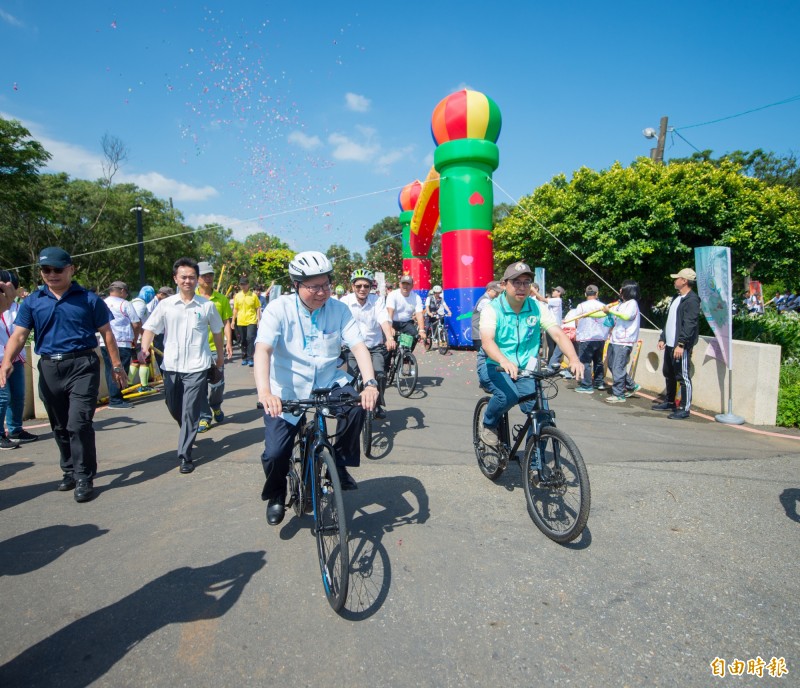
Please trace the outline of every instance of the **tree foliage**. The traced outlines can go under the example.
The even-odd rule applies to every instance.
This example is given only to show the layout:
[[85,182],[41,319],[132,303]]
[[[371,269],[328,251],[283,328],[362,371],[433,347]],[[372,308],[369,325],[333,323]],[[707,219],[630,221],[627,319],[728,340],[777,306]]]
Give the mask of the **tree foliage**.
[[369,246],[365,257],[366,267],[374,271],[384,271],[387,281],[396,283],[402,274],[402,228],[398,217],[387,216],[368,230],[364,236]]
[[694,263],[693,248],[706,245],[731,246],[733,271],[740,275],[750,273],[766,282],[791,275],[797,281],[796,258],[800,249],[800,199],[791,190],[739,174],[739,167],[730,161],[671,163],[665,167],[642,157],[627,168],[618,163],[601,173],[582,167],[569,181],[561,174],[520,201],[519,205],[494,231],[496,259],[501,266],[519,258],[547,269],[549,284],[561,284],[572,294],[582,294],[585,285],[598,280],[580,261],[579,257],[616,288],[625,277],[639,280],[647,304],[672,291],[669,274]]
[[750,152],[736,151],[714,158],[711,150],[693,153],[691,157],[687,158],[672,159],[669,164],[685,162],[708,162],[718,167],[724,160],[730,162],[737,166],[742,174],[759,179],[770,185],[782,185],[791,188],[800,193],[800,167],[796,156],[792,153],[785,156],[779,156],[771,152],[766,152],[760,149]]

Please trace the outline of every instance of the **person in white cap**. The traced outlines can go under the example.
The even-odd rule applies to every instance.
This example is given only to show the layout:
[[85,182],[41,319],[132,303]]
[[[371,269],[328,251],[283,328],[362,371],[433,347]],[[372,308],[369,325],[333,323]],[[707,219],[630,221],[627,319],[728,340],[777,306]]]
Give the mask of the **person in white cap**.
[[[654,405],[653,410],[670,411],[669,419],[684,419],[689,417],[692,398],[692,385],[689,365],[693,346],[697,343],[699,336],[700,297],[691,288],[696,281],[696,272],[690,268],[685,268],[670,276],[674,281],[674,286],[678,293],[673,299],[670,305],[666,324],[660,336],[658,349],[665,352],[662,371],[665,377],[666,389],[664,401]],[[676,387],[679,383],[681,391],[681,407],[675,407]]]

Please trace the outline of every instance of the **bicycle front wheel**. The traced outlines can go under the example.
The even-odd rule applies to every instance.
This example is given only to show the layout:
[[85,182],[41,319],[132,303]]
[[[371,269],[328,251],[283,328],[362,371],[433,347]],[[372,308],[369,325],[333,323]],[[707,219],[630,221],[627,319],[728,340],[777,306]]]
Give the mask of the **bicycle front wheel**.
[[[591,499],[588,473],[582,455],[572,439],[557,427],[544,427],[537,441],[533,440],[528,443],[523,463],[523,485],[530,516],[539,529],[549,538],[560,543],[570,542],[580,536],[588,520]],[[537,458],[541,459],[541,468],[537,467]]]
[[440,354],[444,355],[448,352],[449,348],[449,339],[447,331],[444,325],[440,325],[437,331],[438,343],[438,349]]
[[474,412],[473,423],[473,440],[477,461],[481,472],[488,478],[494,481],[503,473],[505,466],[502,460],[499,448],[487,445],[480,439],[480,433],[483,426],[483,418],[486,407],[491,398],[487,396],[480,399],[477,404]]
[[324,588],[329,604],[335,611],[339,611],[346,601],[349,582],[349,551],[346,522],[342,492],[334,459],[328,450],[323,448],[316,459],[314,512],[315,516],[315,530],[320,567]]
[[418,368],[415,356],[409,351],[402,351],[402,358],[399,363],[396,374],[396,383],[399,394],[404,397],[410,397],[416,386],[418,378]]
[[371,457],[373,426],[374,415],[373,411],[366,411],[364,417],[364,421],[361,434],[362,444],[362,448],[365,456]]

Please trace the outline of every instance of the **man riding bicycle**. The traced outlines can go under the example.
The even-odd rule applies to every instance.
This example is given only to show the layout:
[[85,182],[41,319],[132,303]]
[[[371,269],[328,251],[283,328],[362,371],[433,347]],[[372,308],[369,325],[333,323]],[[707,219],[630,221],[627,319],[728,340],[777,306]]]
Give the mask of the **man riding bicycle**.
[[417,333],[422,340],[426,339],[422,302],[418,294],[412,292],[414,281],[410,275],[404,275],[400,280],[400,288],[388,294],[386,300],[387,313],[392,323],[392,329],[394,334],[408,333],[413,338],[412,351],[416,345]]
[[451,311],[444,300],[441,286],[435,285],[426,298],[424,313],[424,320],[426,331],[429,337],[433,326],[438,318],[445,316],[451,316]]
[[[375,376],[379,382],[379,402],[374,413],[376,418],[385,418],[384,403],[385,369],[388,352],[396,348],[396,343],[394,339],[388,314],[378,295],[370,293],[374,277],[370,270],[360,268],[352,271],[351,278],[352,292],[342,297],[341,302],[348,306],[360,329],[362,337],[371,355]],[[357,375],[355,355],[348,350],[346,360],[348,371],[353,376]]]
[[[528,295],[533,279],[533,270],[523,262],[515,262],[507,267],[501,281],[504,291],[481,311],[480,328],[482,347],[478,362],[478,375],[481,386],[493,395],[484,413],[484,425],[479,436],[486,445],[495,446],[499,445],[498,425],[502,416],[519,402],[520,398],[535,391],[535,379],[517,377],[519,369],[536,369],[542,330],[546,332],[556,343],[568,358],[570,366],[576,376],[584,369],[567,335],[558,326],[547,308],[540,308],[537,302]],[[524,413],[532,410],[534,399],[519,405]]]
[[269,525],[277,525],[284,519],[286,486],[292,449],[300,418],[282,412],[282,398],[309,398],[314,388],[333,388],[330,399],[356,394],[348,374],[338,368],[342,344],[349,346],[365,382],[361,397],[361,407],[349,407],[337,421],[336,439],[333,445],[342,489],[357,489],[357,484],[345,467],[357,467],[360,463],[359,440],[364,418],[363,410],[373,410],[379,397],[370,354],[349,308],[331,296],[333,266],[325,255],[317,251],[300,252],[290,263],[288,271],[296,292],[272,300],[264,310],[256,338],[254,373],[259,400],[264,409],[265,441],[262,463],[266,478],[261,497],[267,502],[266,516]]

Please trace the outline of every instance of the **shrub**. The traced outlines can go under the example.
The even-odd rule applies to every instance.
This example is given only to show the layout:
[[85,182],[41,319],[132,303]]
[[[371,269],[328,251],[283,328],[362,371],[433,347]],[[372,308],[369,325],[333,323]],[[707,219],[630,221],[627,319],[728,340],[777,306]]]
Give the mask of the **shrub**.
[[800,364],[794,363],[781,366],[780,382],[778,400],[777,425],[784,427],[800,427]]

